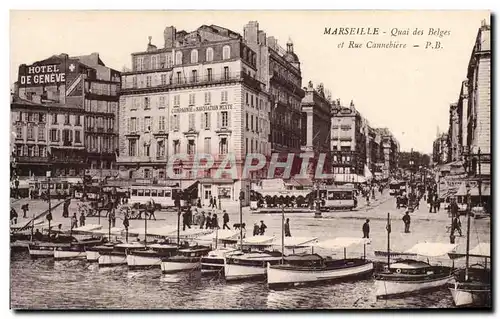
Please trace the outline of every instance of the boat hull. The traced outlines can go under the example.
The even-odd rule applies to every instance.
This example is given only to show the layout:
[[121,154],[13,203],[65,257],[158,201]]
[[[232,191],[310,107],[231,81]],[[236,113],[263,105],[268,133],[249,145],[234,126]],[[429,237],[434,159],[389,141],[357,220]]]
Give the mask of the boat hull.
[[449,275],[438,278],[418,281],[409,281],[385,280],[375,279],[375,293],[378,298],[387,298],[394,297],[402,295],[409,294],[421,291],[426,290],[436,289],[448,284],[454,282],[455,279],[453,275]]
[[86,259],[87,255],[85,251],[79,251],[63,250],[59,250],[55,249],[53,255],[54,253],[54,259],[57,260],[62,260],[81,259]]
[[207,275],[224,274],[224,258],[222,257],[220,258],[204,258],[201,263],[201,271],[202,275]]
[[273,288],[282,286],[299,285],[303,285],[313,283],[334,281],[335,280],[342,280],[362,277],[371,274],[373,271],[373,263],[368,262],[363,264],[350,267],[346,267],[335,269],[316,270],[300,269],[301,270],[293,269],[284,269],[279,266],[275,267],[268,265],[267,272],[267,280],[269,288]]
[[224,266],[224,274],[226,281],[232,281],[252,279],[260,278],[264,278],[267,272],[267,268],[262,266],[257,267],[257,266],[242,265],[234,264],[227,264],[227,262]]
[[123,265],[127,265],[127,257],[124,253],[123,255],[113,254],[107,255],[109,254],[102,255],[102,253],[99,257],[98,261],[99,267],[109,267]]
[[193,271],[201,268],[201,259],[200,261],[192,262],[181,262],[165,261],[161,261],[161,267],[162,273],[166,274],[169,273],[174,273],[186,271]]
[[153,268],[161,268],[161,259],[160,257],[150,256],[143,256],[132,254],[128,254],[126,259],[129,270],[130,269]]
[[100,255],[98,251],[88,251],[90,250],[86,251],[86,258],[88,262],[98,262]]
[[449,289],[451,294],[454,301],[455,306],[460,307],[489,307],[491,303],[491,289],[474,289],[460,288],[456,286]]

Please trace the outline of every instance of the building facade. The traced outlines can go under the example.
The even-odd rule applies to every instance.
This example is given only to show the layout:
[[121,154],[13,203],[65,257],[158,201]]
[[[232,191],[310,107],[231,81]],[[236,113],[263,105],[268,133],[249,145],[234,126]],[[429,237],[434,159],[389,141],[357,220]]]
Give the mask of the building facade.
[[[301,162],[298,156],[301,152],[302,112],[301,102],[305,95],[302,86],[302,77],[299,58],[294,51],[292,40],[288,40],[286,50],[279,46],[276,38],[272,36],[268,37],[264,31],[259,29],[258,21],[250,21],[244,28],[244,41],[256,53],[257,65],[257,79],[264,84],[266,91],[269,95],[270,108],[270,133],[269,138],[272,153],[280,153],[280,160],[285,161],[289,153],[296,154],[292,169],[292,175],[299,173]],[[280,176],[281,171],[277,169],[276,176]]]
[[183,177],[186,181],[200,181],[199,196],[206,205],[211,196],[217,196],[223,202],[237,201],[240,190],[244,191],[248,200],[249,181],[224,175],[215,179],[215,168],[194,175],[195,153],[205,153],[213,155],[216,168],[230,154],[234,154],[239,174],[246,154],[251,153],[269,154],[271,150],[269,140],[269,118],[270,106],[264,85],[257,79],[257,53],[246,45],[241,35],[230,30],[213,25],[209,26],[204,25],[192,32],[178,31],[173,27],[167,27],[164,32],[164,48],[158,48],[149,42],[146,51],[132,53],[132,71],[123,73],[120,103],[120,150],[119,163],[121,176],[130,179],[148,179],[169,183],[166,166],[169,157],[175,154],[186,154],[185,160],[175,162],[174,169],[175,173],[186,173]]
[[400,146],[397,140],[389,130],[388,128],[378,128],[377,130],[381,136],[382,146],[382,165],[380,165],[382,168],[382,178],[387,179],[391,176],[396,173],[398,169],[399,157]]
[[449,150],[448,143],[448,134],[444,133],[443,133],[439,135],[438,136],[433,143],[433,157],[432,155],[434,165],[439,165],[447,163],[448,159],[448,154]]
[[377,128],[368,127],[368,133],[366,147],[367,145],[367,166],[373,176],[376,180],[381,180],[385,178],[384,175],[385,160],[384,159],[384,151],[382,137],[382,135]]
[[332,106],[331,131],[331,146],[332,169],[334,176],[335,182],[342,183],[356,183],[365,181],[365,167],[367,162],[366,131],[366,122],[355,107],[352,100],[349,108],[342,106],[340,100],[335,100]]
[[304,88],[305,96],[302,100],[301,140],[301,150],[312,155],[314,159],[310,163],[309,175],[314,174],[315,160],[319,159],[319,154],[326,154],[324,170],[325,173],[330,173],[331,159],[329,155],[330,141],[331,111],[331,101],[329,96],[325,96],[325,90],[321,83],[315,90],[310,80],[308,87]]
[[450,105],[449,112],[449,119],[448,142],[448,155],[447,162],[452,162],[457,161],[461,159],[461,146],[460,142],[461,138],[460,134],[461,120],[458,109],[458,103],[454,103]]
[[[56,55],[28,66],[23,64],[19,68],[19,77],[11,103],[11,129],[14,142],[14,153],[19,176],[45,176],[47,170],[52,170],[52,176],[83,176],[91,167],[114,168],[118,132],[114,123],[118,110],[118,94],[120,78],[119,72],[106,67],[96,52],[88,56],[78,57],[70,57],[66,54]],[[99,119],[96,126],[101,128],[94,144],[87,139],[87,127],[93,118]],[[92,94],[95,83],[99,83],[102,89]],[[87,59],[97,62],[92,67]],[[99,154],[99,161],[91,155]],[[99,104],[100,108],[91,108]]]

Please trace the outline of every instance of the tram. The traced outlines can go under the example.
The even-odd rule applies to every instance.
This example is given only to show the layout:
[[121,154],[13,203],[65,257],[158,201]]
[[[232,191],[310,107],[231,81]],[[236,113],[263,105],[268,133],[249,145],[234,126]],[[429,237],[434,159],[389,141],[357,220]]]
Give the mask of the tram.
[[336,210],[351,210],[357,207],[357,201],[355,193],[355,189],[351,187],[336,187],[328,187],[319,190],[320,209],[321,211]]

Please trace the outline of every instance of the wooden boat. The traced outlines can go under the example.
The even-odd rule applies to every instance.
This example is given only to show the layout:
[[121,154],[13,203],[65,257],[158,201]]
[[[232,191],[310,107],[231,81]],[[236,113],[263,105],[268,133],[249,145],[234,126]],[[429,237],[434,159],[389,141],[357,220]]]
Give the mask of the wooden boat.
[[[428,262],[425,262],[412,259],[403,259],[389,264],[385,270],[375,276],[375,293],[378,298],[386,298],[399,296],[443,287],[454,280],[453,268],[449,267],[432,265]],[[456,244],[432,243],[418,243],[407,252],[410,254],[416,254],[420,256],[432,257],[436,257],[444,255],[455,248]]]
[[128,251],[127,258],[126,258],[128,267],[129,269],[152,268],[161,268],[162,257],[169,257],[173,255],[177,252],[178,248],[177,244],[165,243],[155,243],[153,244],[148,244],[147,248],[143,249],[133,250]]
[[[491,270],[487,268],[488,260],[490,257],[490,243],[480,243],[479,245],[470,251],[463,254],[452,253],[448,255],[453,259],[465,257],[467,258],[466,267],[464,270],[457,273],[455,283],[450,285],[449,289],[454,301],[454,304],[458,307],[491,307]],[[475,268],[469,265],[468,258],[472,258],[483,258],[485,262],[483,268]]]
[[126,243],[114,245],[112,249],[110,249],[107,247],[98,251],[100,256],[99,255],[98,261],[99,267],[105,267],[123,265],[127,265],[127,251],[144,249],[145,245],[139,242],[135,242],[133,243]]
[[342,237],[311,244],[312,247],[319,247],[330,250],[344,249],[344,259],[333,259],[330,257],[323,257],[317,254],[295,254],[284,257],[283,263],[273,265],[267,264],[267,280],[270,289],[281,287],[303,285],[314,283],[327,282],[335,280],[342,280],[365,277],[369,275],[373,272],[373,263],[364,258],[346,258],[346,248],[353,245],[360,244],[366,245],[369,241],[365,239]]
[[54,259],[57,260],[82,259],[87,259],[86,248],[99,245],[104,242],[103,238],[89,238],[91,239],[86,239],[79,241],[75,243],[71,243],[70,246],[56,247],[54,249]]
[[284,257],[282,252],[284,248],[293,249],[306,246],[317,239],[314,237],[287,237],[285,247],[282,247],[282,251],[270,250],[274,246],[278,246],[278,244],[273,236],[254,236],[244,240],[244,248],[243,252],[235,253],[225,258],[224,275],[227,281],[243,280],[252,279],[265,278],[267,274],[267,264],[274,265],[281,263]]
[[205,242],[206,243],[212,243],[215,249],[209,252],[208,255],[201,258],[201,271],[202,275],[224,274],[224,258],[236,252],[241,251],[236,246],[240,236],[240,230],[216,230],[216,232],[201,237],[196,240],[199,243]]
[[161,263],[161,267],[162,273],[173,273],[185,271],[192,271],[201,268],[201,257],[207,255],[211,248],[210,246],[194,246],[183,249],[179,249],[176,255],[169,257],[162,258]]
[[54,252],[55,248],[60,247],[70,247],[71,243],[67,242],[66,243],[46,242],[33,242],[35,243],[30,243],[28,246],[28,250],[31,258],[50,258],[54,257]]

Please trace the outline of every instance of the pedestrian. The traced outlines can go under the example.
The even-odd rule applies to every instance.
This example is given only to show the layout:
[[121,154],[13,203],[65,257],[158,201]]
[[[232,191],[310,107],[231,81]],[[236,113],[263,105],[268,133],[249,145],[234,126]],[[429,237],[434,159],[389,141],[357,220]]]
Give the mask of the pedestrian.
[[434,204],[432,198],[430,197],[428,197],[429,213],[432,213],[433,208]]
[[69,215],[69,209],[68,200],[65,200],[63,204],[63,215],[61,215],[65,218],[67,218]]
[[29,209],[28,207],[28,203],[26,204],[24,204],[21,208],[23,211],[23,218],[27,218],[27,213]]
[[188,213],[189,212],[185,211],[182,216],[183,218],[183,231],[185,231],[186,227],[186,225],[189,229],[191,228],[188,222],[188,217],[189,219]]
[[206,219],[206,224],[205,228],[208,229],[212,229],[211,222],[212,224],[212,219],[211,212],[208,212],[208,215]]
[[80,217],[80,227],[85,226],[85,220],[86,218],[84,213],[82,210]]
[[364,223],[362,228],[363,234],[363,238],[369,238],[370,227],[369,224],[369,219],[366,219],[365,223]]
[[111,227],[115,227],[116,225],[116,216],[115,209],[113,209],[110,211],[110,215]]
[[398,194],[396,197],[396,208],[399,209],[400,209],[401,203],[401,196]]
[[199,219],[199,223],[200,229],[203,229],[205,223],[206,217],[205,218],[205,213],[206,212],[202,211]]
[[71,220],[71,229],[79,227],[78,226],[78,219],[76,215],[76,212],[75,212]]
[[197,207],[200,208],[202,207],[201,203],[201,199],[199,198],[198,197],[197,203]]
[[212,229],[219,229],[218,222],[217,214],[213,214],[211,225]]
[[410,231],[410,226],[411,218],[409,214],[409,211],[406,211],[406,212],[402,219],[404,223],[405,228],[404,232],[407,233],[411,232]]
[[256,236],[260,234],[260,228],[258,224],[256,223],[254,223],[253,234],[253,236]]
[[128,234],[129,222],[128,215],[126,212],[124,217],[123,224],[123,225],[125,229],[126,233],[126,240],[128,243]]
[[228,227],[229,220],[229,216],[228,214],[224,209],[223,214],[224,212],[223,217],[223,229],[230,229],[229,225]]
[[10,216],[11,224],[13,225],[17,224],[17,221],[18,215],[15,209],[13,208],[11,208],[10,212]]
[[42,233],[38,230],[40,229],[36,229],[34,236],[34,239],[37,241],[42,241],[43,237]]
[[453,235],[455,230],[459,232],[460,237],[462,237],[461,224],[461,223],[460,219],[458,215],[455,215],[455,218],[453,219],[452,232]]
[[285,237],[291,237],[290,226],[289,222],[289,218],[287,218],[285,223],[284,228]]
[[265,233],[266,228],[267,230],[267,226],[265,225],[263,220],[261,220],[260,230],[259,234],[262,235],[266,234]]
[[199,225],[200,213],[198,212],[196,208],[195,207],[194,211],[192,223],[195,225]]
[[148,212],[149,214],[149,221],[153,217],[156,222],[155,211],[156,205],[153,199],[151,198],[149,202]]
[[356,208],[358,204],[358,201],[356,195],[353,196],[354,208]]

